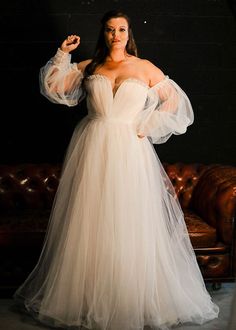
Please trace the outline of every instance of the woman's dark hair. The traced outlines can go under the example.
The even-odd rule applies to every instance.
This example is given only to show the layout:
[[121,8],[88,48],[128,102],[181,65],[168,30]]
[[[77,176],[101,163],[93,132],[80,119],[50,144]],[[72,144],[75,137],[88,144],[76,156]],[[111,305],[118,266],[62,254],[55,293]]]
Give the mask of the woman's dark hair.
[[127,42],[126,49],[127,53],[131,55],[137,56],[137,49],[133,35],[133,33],[131,27],[131,23],[130,19],[126,14],[119,10],[113,10],[106,13],[101,20],[102,27],[101,27],[96,47],[95,48],[94,55],[92,60],[86,67],[85,72],[85,76],[92,75],[95,70],[97,66],[103,63],[104,63],[105,59],[108,54],[108,48],[105,41],[104,33],[107,21],[111,19],[112,18],[116,18],[121,17],[126,19],[128,24],[128,35],[129,37]]

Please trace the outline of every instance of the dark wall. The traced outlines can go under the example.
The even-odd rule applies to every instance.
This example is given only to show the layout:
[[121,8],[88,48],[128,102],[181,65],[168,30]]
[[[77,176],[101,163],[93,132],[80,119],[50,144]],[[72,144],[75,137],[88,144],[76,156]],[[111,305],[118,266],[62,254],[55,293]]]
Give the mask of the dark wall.
[[75,125],[86,113],[85,104],[72,108],[53,104],[39,94],[38,71],[54,53],[67,34],[74,33],[81,35],[81,47],[73,53],[73,62],[91,57],[100,26],[99,20],[105,11],[114,8],[121,8],[131,16],[135,38],[139,49],[139,55],[152,61],[183,88],[191,100],[195,113],[195,122],[184,135],[172,137],[166,144],[155,146],[161,161],[174,162],[179,161],[192,162],[236,164],[235,150],[236,98],[236,20],[234,14],[235,3],[218,0],[153,0],[147,1],[109,0],[66,0],[34,0],[10,1],[2,0],[0,6],[0,32],[1,56],[0,69],[2,94],[0,132],[0,163],[31,162],[61,162]]

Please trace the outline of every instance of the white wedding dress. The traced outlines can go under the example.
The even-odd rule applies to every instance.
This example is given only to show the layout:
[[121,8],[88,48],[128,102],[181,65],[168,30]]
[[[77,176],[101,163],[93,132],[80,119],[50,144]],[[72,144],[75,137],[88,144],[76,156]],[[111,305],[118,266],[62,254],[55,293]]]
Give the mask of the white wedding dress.
[[[53,102],[65,104],[72,106],[77,104],[86,91],[88,114],[76,127],[65,158],[60,182],[54,202],[42,252],[36,267],[15,293],[15,299],[22,301],[27,310],[43,323],[58,327],[78,329],[82,326],[89,329],[130,330],[142,330],[146,324],[153,329],[168,329],[179,323],[190,322],[201,324],[218,316],[218,307],[212,301],[207,291],[190,242],[183,215],[173,187],[158,158],[152,143],[163,143],[173,134],[182,134],[193,121],[193,115],[191,105],[187,97],[177,84],[167,77],[159,83],[151,88],[137,78],[125,79],[114,94],[109,78],[99,74],[93,74],[82,81],[83,76],[75,64],[70,64],[70,56],[58,50],[57,54],[41,70],[41,92]],[[64,83],[69,81],[68,89],[64,92]],[[137,136],[138,132],[146,135],[142,139]]]

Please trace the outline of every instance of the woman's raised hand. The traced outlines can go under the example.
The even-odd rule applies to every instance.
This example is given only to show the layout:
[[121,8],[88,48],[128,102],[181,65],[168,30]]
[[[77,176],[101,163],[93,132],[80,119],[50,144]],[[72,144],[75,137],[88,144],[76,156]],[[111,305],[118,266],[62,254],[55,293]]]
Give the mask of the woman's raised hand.
[[61,50],[66,53],[69,53],[74,50],[79,46],[80,42],[80,37],[76,35],[69,35],[63,42],[60,47]]

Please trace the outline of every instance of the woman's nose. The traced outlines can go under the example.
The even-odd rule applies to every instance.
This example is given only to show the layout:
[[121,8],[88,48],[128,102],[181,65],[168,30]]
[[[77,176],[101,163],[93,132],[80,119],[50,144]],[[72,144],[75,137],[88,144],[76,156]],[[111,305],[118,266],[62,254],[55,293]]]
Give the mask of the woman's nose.
[[118,35],[118,31],[117,30],[113,30],[113,35],[114,37]]

